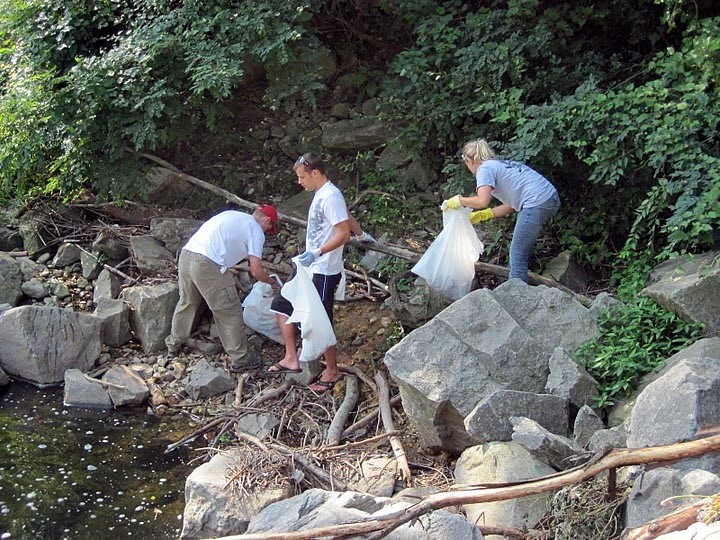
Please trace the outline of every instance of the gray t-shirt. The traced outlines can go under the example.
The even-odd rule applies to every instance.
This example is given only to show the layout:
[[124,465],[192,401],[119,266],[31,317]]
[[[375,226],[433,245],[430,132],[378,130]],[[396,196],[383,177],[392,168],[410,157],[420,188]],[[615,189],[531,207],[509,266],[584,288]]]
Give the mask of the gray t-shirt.
[[556,192],[555,187],[543,176],[528,166],[520,162],[505,160],[486,160],[478,168],[476,172],[476,189],[485,186],[491,186],[493,196],[504,204],[510,205],[515,211],[538,206],[550,199]]

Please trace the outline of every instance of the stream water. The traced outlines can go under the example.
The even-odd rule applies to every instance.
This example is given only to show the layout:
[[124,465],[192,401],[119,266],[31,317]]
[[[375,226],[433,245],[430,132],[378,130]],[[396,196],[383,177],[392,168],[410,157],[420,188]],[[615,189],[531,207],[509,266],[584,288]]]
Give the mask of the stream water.
[[182,447],[169,454],[163,454],[167,445],[191,430],[188,420],[159,418],[146,414],[144,410],[119,410],[103,413],[62,407],[62,388],[39,389],[28,385],[14,383],[0,390],[0,540],[114,540],[120,538],[135,538],[159,540],[178,538],[182,523],[185,478],[196,465],[188,466],[188,449]]

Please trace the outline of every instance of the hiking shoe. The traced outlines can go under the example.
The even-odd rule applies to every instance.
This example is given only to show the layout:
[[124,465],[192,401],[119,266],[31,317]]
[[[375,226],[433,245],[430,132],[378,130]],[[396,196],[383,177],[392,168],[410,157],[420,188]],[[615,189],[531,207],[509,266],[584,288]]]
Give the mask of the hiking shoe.
[[239,372],[252,369],[259,367],[262,363],[261,359],[255,352],[249,352],[241,358],[231,360],[230,365],[230,372]]

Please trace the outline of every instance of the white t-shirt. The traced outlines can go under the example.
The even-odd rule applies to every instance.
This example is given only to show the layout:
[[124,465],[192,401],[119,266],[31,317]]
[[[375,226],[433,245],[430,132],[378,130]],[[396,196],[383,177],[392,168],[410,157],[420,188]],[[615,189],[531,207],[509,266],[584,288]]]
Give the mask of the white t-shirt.
[[[306,250],[318,249],[333,236],[333,227],[338,224],[349,219],[345,201],[339,189],[332,182],[328,181],[316,191],[308,212],[308,223],[306,235]],[[334,250],[324,254],[315,261],[310,267],[312,272],[317,274],[332,275],[342,272],[344,267],[343,260],[343,245]]]
[[504,204],[510,205],[515,211],[538,206],[547,201],[556,193],[556,189],[546,178],[536,171],[523,163],[515,161],[493,159],[485,161],[476,169],[476,188],[488,185],[492,187],[492,195]]
[[234,266],[249,255],[261,258],[265,237],[262,228],[253,216],[237,211],[229,210],[220,213],[207,220],[193,235],[182,249],[204,255],[222,267],[223,272],[229,267]]

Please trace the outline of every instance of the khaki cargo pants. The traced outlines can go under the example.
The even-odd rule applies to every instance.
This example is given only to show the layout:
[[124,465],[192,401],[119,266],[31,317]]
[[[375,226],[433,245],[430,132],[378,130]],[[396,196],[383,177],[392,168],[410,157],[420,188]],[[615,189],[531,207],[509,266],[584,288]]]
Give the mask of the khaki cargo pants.
[[174,312],[170,334],[165,341],[168,351],[172,353],[177,352],[190,336],[195,317],[204,300],[212,312],[220,339],[223,347],[233,362],[242,362],[247,352],[247,341],[243,319],[241,302],[235,284],[235,280],[229,272],[221,273],[219,265],[203,255],[182,249],[178,264],[179,301]]

